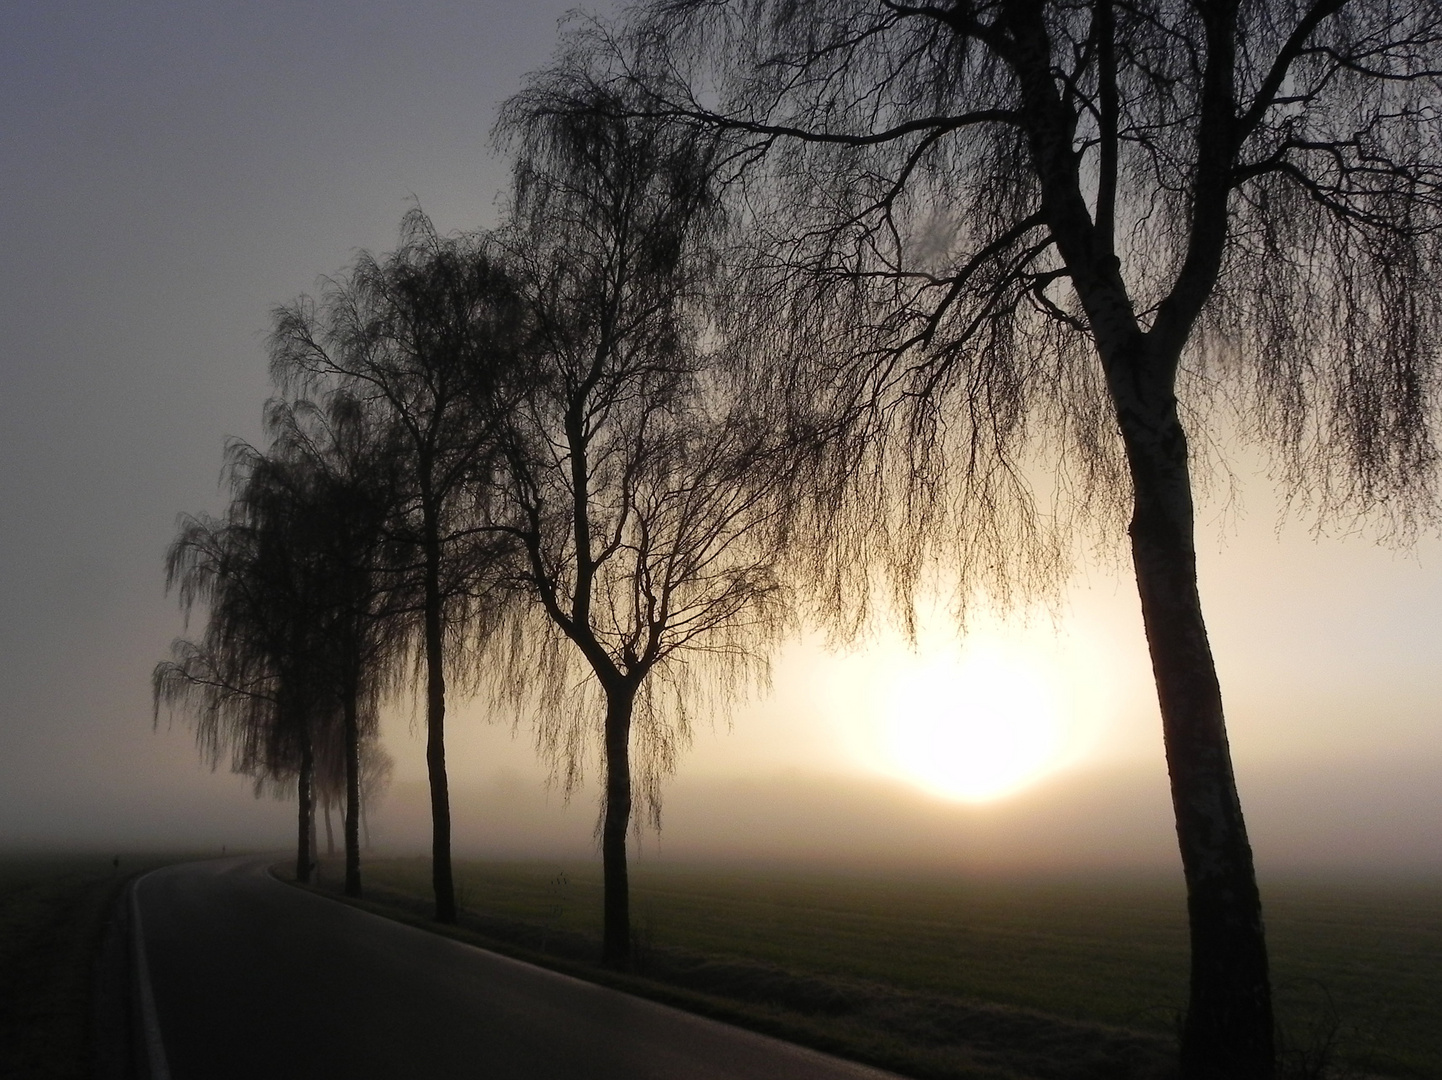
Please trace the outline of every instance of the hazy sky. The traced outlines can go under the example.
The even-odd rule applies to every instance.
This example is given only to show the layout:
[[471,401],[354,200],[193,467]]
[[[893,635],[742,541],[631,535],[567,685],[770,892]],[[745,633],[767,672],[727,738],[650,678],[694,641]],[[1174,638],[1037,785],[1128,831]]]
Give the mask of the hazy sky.
[[[65,838],[88,844],[284,842],[291,806],[252,799],[247,781],[200,765],[184,724],[151,732],[148,674],[182,626],[162,587],[161,559],[179,512],[220,508],[217,480],[224,439],[259,437],[268,313],[364,248],[386,248],[413,197],[445,231],[489,223],[505,169],[487,146],[497,104],[549,55],[566,2],[54,3],[0,9],[0,547],[0,847]],[[1132,583],[1105,562],[1080,572],[1054,626],[1046,614],[987,628],[959,647],[938,619],[919,658],[895,642],[837,657],[809,639],[782,654],[772,695],[736,710],[731,729],[702,727],[671,791],[661,852],[884,858],[946,864],[1174,861],[1158,723]],[[1263,867],[1349,863],[1442,869],[1442,633],[1442,545],[1432,538],[1401,554],[1359,537],[1314,539],[1305,523],[1285,525],[1253,459],[1240,456],[1241,513],[1208,503],[1201,516],[1202,584],[1248,816]],[[544,788],[525,733],[487,725],[479,707],[455,712],[451,753],[461,846],[514,852],[588,849],[595,812],[592,790],[566,805]],[[904,733],[936,713],[941,738],[963,739],[966,724],[941,699],[967,700],[986,677],[1025,686],[1047,716],[1045,775],[1025,791],[980,804],[928,792]],[[424,830],[422,746],[403,709],[387,719],[387,740],[398,761],[395,787],[375,822],[383,840],[418,844]],[[896,705],[902,685],[931,685],[933,696]]]

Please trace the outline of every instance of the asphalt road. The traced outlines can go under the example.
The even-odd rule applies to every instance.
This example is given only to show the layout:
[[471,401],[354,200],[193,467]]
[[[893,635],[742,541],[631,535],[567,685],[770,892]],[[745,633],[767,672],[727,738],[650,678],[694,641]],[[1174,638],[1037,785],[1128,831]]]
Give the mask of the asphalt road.
[[175,865],[138,880],[134,891],[153,1006],[151,1038],[160,1040],[169,1076],[177,1080],[338,1077],[352,1080],[467,1077],[488,1080],[779,1080],[897,1080],[887,1074],[513,960],[387,920],[281,883],[268,876],[268,860],[244,858]]

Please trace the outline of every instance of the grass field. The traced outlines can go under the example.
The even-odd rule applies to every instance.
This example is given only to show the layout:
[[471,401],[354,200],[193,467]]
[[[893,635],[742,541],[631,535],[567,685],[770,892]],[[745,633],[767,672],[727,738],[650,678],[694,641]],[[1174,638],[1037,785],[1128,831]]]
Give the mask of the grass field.
[[38,1080],[87,1080],[94,1076],[95,966],[106,926],[122,888],[129,879],[150,869],[193,856],[128,854],[120,857],[82,854],[0,854],[0,1078],[34,1078]]
[[92,966],[107,914],[129,869],[129,859],[118,870],[108,856],[0,856],[0,1076],[58,1080],[92,1077],[91,1038]]
[[[991,1018],[1003,1027],[1038,1013],[1083,1025],[1111,1025],[1150,1034],[1153,1048],[1172,1035],[1184,999],[1187,948],[1182,893],[1171,878],[1136,876],[1066,880],[981,880],[641,865],[633,873],[633,907],[645,975],[727,997],[748,997],[796,1015],[822,1033],[833,1029],[893,1063],[896,1040],[935,1044],[909,1061],[917,1075],[1004,1075],[999,1058],[957,1056],[953,1028],[975,1028],[977,1002],[1007,1007]],[[1304,1075],[1323,1051],[1334,1063],[1333,1074],[1442,1077],[1442,881],[1294,880],[1266,882],[1267,921],[1281,1028],[1295,1075]],[[600,870],[592,864],[458,863],[460,903],[481,918],[481,931],[523,943],[533,951],[575,954],[593,948],[600,912]],[[429,894],[428,861],[391,859],[365,865],[367,886],[419,898]],[[1035,1042],[1040,1036],[1024,1024],[1007,1038]],[[1143,1054],[1118,1044],[1106,1053]]]

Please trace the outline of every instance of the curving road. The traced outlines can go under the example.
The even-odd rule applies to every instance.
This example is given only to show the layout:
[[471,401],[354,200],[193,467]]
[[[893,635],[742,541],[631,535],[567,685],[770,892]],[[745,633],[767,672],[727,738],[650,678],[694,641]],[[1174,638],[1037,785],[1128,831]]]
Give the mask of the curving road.
[[348,1080],[469,1077],[491,1080],[898,1080],[890,1075],[510,959],[394,922],[277,882],[267,872],[268,859],[235,858],[165,867],[137,881],[133,894],[139,982],[149,984],[149,1041],[161,1049],[152,1076],[188,1080],[342,1077]]

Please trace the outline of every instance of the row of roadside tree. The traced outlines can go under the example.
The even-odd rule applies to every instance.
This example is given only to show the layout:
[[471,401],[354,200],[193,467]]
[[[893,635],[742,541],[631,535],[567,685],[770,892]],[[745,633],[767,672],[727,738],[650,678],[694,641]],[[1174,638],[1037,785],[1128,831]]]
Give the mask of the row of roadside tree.
[[456,919],[445,742],[446,707],[455,693],[483,690],[535,718],[538,742],[571,788],[598,744],[602,763],[606,962],[624,967],[630,955],[626,847],[635,801],[657,818],[660,780],[674,765],[694,694],[757,671],[791,612],[779,567],[794,432],[768,422],[727,375],[726,351],[709,331],[706,307],[714,261],[706,244],[720,217],[711,139],[659,122],[638,122],[595,94],[563,102],[552,85],[512,101],[505,123],[518,151],[509,221],[488,233],[443,238],[418,209],[406,217],[399,248],[380,258],[364,254],[320,291],[276,311],[269,346],[277,396],[267,407],[268,448],[236,443],[226,453],[231,502],[223,517],[185,517],[168,557],[168,579],[187,610],[204,605],[205,629],[154,671],[155,703],[189,707],[209,753],[231,752],[235,769],[297,789],[297,876],[309,878],[317,781],[344,784],[346,892],[359,895],[363,763],[374,754],[381,703],[412,688],[423,699],[432,812],[435,915],[442,922]]
[[184,522],[169,565],[184,604],[206,604],[206,632],[156,671],[157,700],[196,705],[204,745],[231,748],[246,771],[300,782],[302,857],[316,748],[339,745],[346,770],[348,888],[360,889],[354,842],[362,757],[382,698],[417,681],[425,690],[438,918],[454,919],[444,747],[447,688],[486,689],[534,716],[539,744],[571,783],[594,746],[602,763],[606,961],[623,966],[629,954],[624,847],[635,799],[656,813],[658,780],[673,766],[696,695],[764,669],[767,647],[803,615],[846,635],[887,607],[907,623],[916,592],[938,568],[961,610],[980,597],[1000,604],[1056,585],[1081,534],[1115,543],[1131,556],[1156,686],[1188,903],[1193,968],[1180,1057],[1186,1080],[1274,1076],[1275,1043],[1262,909],[1197,582],[1192,438],[1222,429],[1264,448],[1287,489],[1335,520],[1379,513],[1402,536],[1435,518],[1442,280],[1442,6],[1374,0],[644,0],[615,22],[575,21],[550,66],[507,104],[497,131],[515,164],[505,221],[486,235],[440,238],[417,211],[391,256],[360,259],[321,293],[278,311],[271,346],[276,385],[269,449],[230,448],[228,514]]

